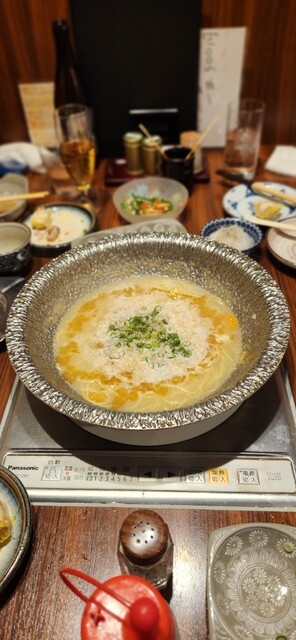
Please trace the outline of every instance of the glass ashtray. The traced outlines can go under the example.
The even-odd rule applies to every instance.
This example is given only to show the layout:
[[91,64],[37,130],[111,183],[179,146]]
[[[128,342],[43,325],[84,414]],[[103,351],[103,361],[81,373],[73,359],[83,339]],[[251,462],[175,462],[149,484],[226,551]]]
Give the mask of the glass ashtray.
[[295,640],[296,636],[296,528],[287,525],[257,524],[231,526],[216,530],[211,535],[209,541],[207,579],[207,588],[209,636],[212,640]]

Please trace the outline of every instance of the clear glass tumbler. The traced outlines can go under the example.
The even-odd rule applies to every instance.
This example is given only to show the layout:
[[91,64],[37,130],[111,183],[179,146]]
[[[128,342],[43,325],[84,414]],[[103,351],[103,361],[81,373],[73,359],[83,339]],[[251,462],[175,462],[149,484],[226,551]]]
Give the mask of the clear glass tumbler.
[[251,98],[246,98],[238,101],[232,102],[228,105],[226,128],[226,138],[223,161],[224,169],[230,173],[239,175],[246,179],[252,180],[255,174],[258,162],[265,108],[265,104],[262,100]]

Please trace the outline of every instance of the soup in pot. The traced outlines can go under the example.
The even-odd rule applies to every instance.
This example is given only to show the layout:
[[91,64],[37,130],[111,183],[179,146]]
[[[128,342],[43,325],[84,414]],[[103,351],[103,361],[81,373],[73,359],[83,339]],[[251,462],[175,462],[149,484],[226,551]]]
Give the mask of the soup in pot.
[[96,292],[76,302],[63,317],[57,329],[54,341],[54,351],[56,364],[63,378],[87,401],[105,408],[130,412],[151,412],[171,410],[195,404],[218,392],[220,388],[230,376],[243,358],[242,341],[239,321],[230,308],[221,298],[207,291],[194,283],[166,277],[148,275],[135,277],[104,285]]

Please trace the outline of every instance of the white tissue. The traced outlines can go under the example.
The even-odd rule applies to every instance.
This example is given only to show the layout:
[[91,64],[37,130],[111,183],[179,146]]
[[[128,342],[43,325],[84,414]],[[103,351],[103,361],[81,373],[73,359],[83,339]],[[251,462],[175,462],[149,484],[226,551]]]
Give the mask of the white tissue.
[[27,165],[30,170],[37,173],[45,173],[46,170],[45,163],[46,156],[51,157],[52,152],[45,148],[28,142],[20,142],[16,143],[9,143],[0,146],[0,163],[5,164],[11,162],[16,162]]
[[265,165],[265,169],[284,175],[291,176],[296,176],[296,147],[290,146],[277,146],[272,153]]

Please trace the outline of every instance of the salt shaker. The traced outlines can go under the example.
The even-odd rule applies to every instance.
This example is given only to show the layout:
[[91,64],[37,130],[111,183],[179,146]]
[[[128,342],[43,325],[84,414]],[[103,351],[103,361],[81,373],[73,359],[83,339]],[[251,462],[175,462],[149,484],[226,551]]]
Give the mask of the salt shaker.
[[[63,568],[60,572],[61,577],[67,586],[86,603],[81,620],[81,640],[107,640],[112,637],[118,640],[178,640],[179,632],[172,612],[168,604],[155,587],[145,580],[139,577],[128,575],[115,576],[102,583],[91,577],[75,569]],[[81,580],[95,586],[95,590],[88,598],[68,576]]]
[[118,557],[120,566],[122,572],[139,576],[151,582],[156,588],[161,589],[166,587],[171,576],[173,564],[173,544],[168,527],[160,515],[151,510],[145,509],[141,509],[133,512],[124,520],[120,528],[118,546]]

